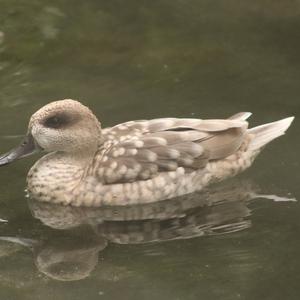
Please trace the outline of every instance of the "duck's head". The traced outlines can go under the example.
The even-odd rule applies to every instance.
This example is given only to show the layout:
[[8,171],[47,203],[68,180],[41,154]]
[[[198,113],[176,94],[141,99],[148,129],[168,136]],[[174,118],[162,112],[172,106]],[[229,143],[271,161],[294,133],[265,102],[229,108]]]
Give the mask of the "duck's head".
[[21,144],[17,147],[0,157],[0,165],[5,165],[17,159],[22,158],[34,153],[39,150],[43,150],[47,152],[54,152],[56,151],[70,153],[88,154],[96,151],[101,139],[101,127],[99,122],[89,108],[74,100],[68,99],[52,102],[46,105],[33,114],[29,122],[28,131],[26,136]]

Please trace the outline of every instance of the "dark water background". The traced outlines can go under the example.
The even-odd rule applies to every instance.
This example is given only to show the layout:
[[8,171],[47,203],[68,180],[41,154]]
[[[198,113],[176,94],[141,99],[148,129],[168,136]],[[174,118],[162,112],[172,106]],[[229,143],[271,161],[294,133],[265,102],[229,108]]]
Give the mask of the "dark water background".
[[[143,1],[97,0],[76,1],[58,0],[0,0],[0,144],[2,153],[18,143],[20,136],[25,133],[29,117],[38,108],[52,100],[67,98],[79,99],[94,110],[104,127],[128,120],[169,116],[176,117],[223,118],[240,111],[253,111],[252,124],[256,125],[295,114],[296,120],[287,134],[267,147],[251,169],[241,175],[235,184],[245,193],[242,182],[249,181],[264,194],[275,194],[283,197],[300,198],[299,175],[300,131],[297,118],[300,114],[300,0],[277,1],[261,0],[246,1],[176,0]],[[27,246],[5,241],[0,241],[0,299],[173,299],[247,299],[251,300],[300,299],[299,221],[300,209],[298,202],[277,202],[261,198],[242,204],[243,208],[233,217],[231,207],[218,206],[212,210],[197,211],[196,218],[192,219],[194,238],[180,238],[184,235],[179,224],[172,223],[171,229],[177,229],[174,241],[164,241],[160,236],[152,243],[135,244],[114,242],[114,234],[121,232],[126,236],[127,232],[123,227],[113,228],[111,242],[89,238],[89,229],[57,230],[44,225],[32,216],[24,193],[26,173],[36,158],[31,158],[0,169],[0,218],[9,221],[0,223],[0,236],[31,239]],[[39,263],[40,257],[59,260],[64,255],[78,257],[86,262],[98,257],[99,261],[82,280],[65,282],[47,275]],[[229,212],[227,223],[247,221],[241,231],[224,234],[213,234],[202,229],[217,224]],[[79,274],[80,267],[75,265],[69,273]],[[51,271],[60,274],[60,264]],[[154,232],[151,223],[146,236]],[[140,228],[139,222],[128,231]]]

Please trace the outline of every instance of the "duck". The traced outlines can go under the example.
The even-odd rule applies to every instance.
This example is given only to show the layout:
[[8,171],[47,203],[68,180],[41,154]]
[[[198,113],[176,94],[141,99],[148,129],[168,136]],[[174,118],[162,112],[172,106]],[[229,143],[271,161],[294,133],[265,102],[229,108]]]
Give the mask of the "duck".
[[52,102],[42,107],[31,116],[26,136],[20,145],[0,157],[0,166],[6,165],[14,161],[42,151],[43,155],[30,169],[27,176],[27,189],[29,196],[40,201],[65,205],[90,207],[135,205],[161,201],[200,191],[210,184],[234,176],[250,167],[257,156],[267,144],[285,133],[295,118],[290,117],[248,129],[248,119],[252,113],[246,112],[238,113],[226,119],[164,118],[130,121],[102,129],[99,121],[90,109],[77,100],[65,99]]

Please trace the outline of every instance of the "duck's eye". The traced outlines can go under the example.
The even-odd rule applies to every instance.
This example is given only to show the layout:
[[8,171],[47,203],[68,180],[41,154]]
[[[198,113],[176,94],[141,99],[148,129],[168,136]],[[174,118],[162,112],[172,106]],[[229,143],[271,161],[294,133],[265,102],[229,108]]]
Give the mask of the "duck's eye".
[[44,122],[44,126],[50,128],[56,128],[54,129],[60,128],[68,124],[69,120],[69,118],[67,116],[63,115],[53,115],[55,116],[48,117]]

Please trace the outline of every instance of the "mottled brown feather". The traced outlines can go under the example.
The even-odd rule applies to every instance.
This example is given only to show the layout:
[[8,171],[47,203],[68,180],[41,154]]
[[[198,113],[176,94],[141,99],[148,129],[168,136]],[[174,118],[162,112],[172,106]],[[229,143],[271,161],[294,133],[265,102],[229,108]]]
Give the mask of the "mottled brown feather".
[[221,159],[230,155],[236,151],[242,143],[244,134],[247,128],[247,122],[243,120],[213,120],[181,119],[168,118],[145,121],[127,122],[105,130],[103,132],[104,140],[110,140],[110,137],[114,136],[114,142],[105,152],[100,148],[97,155],[101,161],[98,167],[107,170],[104,172],[100,171],[96,172],[103,183],[118,183],[130,182],[138,180],[146,180],[154,177],[161,172],[175,171],[179,167],[184,167],[187,172],[205,167],[209,160]]

